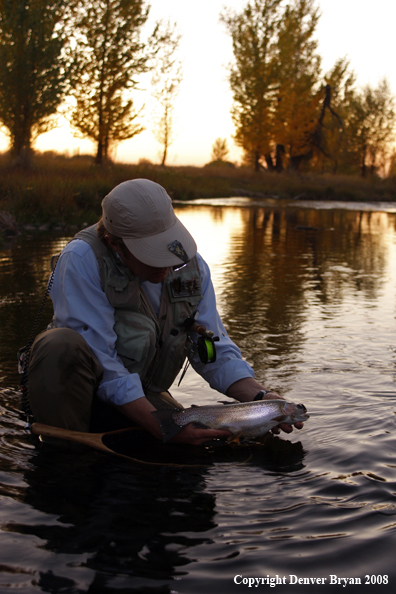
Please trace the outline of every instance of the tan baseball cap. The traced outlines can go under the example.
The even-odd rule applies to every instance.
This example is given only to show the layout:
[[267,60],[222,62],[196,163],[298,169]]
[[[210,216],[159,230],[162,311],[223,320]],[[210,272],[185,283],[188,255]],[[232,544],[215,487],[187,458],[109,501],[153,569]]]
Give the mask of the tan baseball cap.
[[172,205],[171,199],[163,187],[153,181],[145,179],[134,179],[119,184],[103,199],[102,204],[103,223],[107,231],[113,235],[122,238],[129,251],[140,261],[150,266],[159,267],[168,267],[181,265],[196,255],[197,247],[193,238],[175,214]]

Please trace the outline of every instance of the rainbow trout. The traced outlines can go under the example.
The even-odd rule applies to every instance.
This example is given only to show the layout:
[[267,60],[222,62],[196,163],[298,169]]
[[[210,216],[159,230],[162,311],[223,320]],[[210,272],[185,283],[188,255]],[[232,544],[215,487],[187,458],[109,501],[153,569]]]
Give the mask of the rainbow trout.
[[303,422],[309,418],[306,407],[302,404],[296,404],[279,399],[219,405],[194,406],[184,409],[176,408],[153,411],[152,413],[161,427],[164,443],[172,438],[186,425],[191,422],[202,427],[228,431],[236,437],[242,436],[250,438],[261,436],[280,423],[294,424],[296,422]]

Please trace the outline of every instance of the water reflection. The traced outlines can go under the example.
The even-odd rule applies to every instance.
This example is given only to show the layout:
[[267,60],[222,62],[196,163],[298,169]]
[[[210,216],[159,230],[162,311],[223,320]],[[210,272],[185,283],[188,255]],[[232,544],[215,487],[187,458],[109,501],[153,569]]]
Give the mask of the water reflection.
[[[49,451],[43,451],[34,459],[35,469],[25,474],[28,485],[25,495],[25,503],[54,517],[58,518],[57,522],[29,528],[13,524],[12,531],[34,534],[45,542],[45,549],[60,555],[80,555],[80,566],[92,570],[91,588],[105,588],[111,592],[112,580],[116,585],[133,576],[134,587],[138,588],[140,577],[146,586],[164,583],[183,573],[183,566],[190,561],[186,552],[190,546],[206,542],[204,533],[215,526],[214,519],[215,497],[205,491],[205,475],[201,472],[180,473],[165,467],[155,473],[132,468],[127,464],[91,454],[82,455],[77,463],[74,455],[58,453],[55,460]],[[53,591],[64,577],[41,571],[40,583],[42,587],[47,583]],[[176,535],[191,532],[191,537]]]
[[[342,300],[362,297],[375,303],[384,281],[384,274],[392,256],[390,248],[395,226],[395,216],[387,213],[289,208],[283,209],[270,207],[234,208],[188,206],[175,208],[178,214],[197,240],[198,249],[210,265],[217,294],[219,309],[229,332],[255,367],[261,370],[291,362],[299,351],[304,340],[304,328],[315,306],[322,306],[322,316],[331,315],[326,308],[334,309]],[[4,338],[0,347],[0,365],[7,367],[10,351],[26,343],[34,318],[44,292],[49,273],[49,256],[61,249],[70,239],[53,237],[37,242],[30,238],[21,238],[9,249],[2,251],[0,263],[1,284],[0,293],[0,304]],[[42,328],[51,316],[50,302],[42,315]]]
[[[59,252],[67,243],[67,238],[49,237],[27,237],[19,238],[0,252],[0,317],[2,332],[2,339],[0,343],[0,382],[4,385],[18,385],[19,380],[16,370],[16,351],[27,342],[44,295],[50,272],[50,255]],[[42,314],[38,330],[44,329],[52,314],[50,299]]]
[[[85,449],[79,453],[45,446],[37,447],[29,463],[19,474],[18,483],[6,485],[4,472],[0,476],[0,483],[3,497],[18,503],[8,510],[10,516],[2,521],[2,532],[12,537],[7,553],[2,556],[2,573],[15,573],[16,559],[32,556],[29,551],[33,547],[41,552],[30,559],[32,571],[24,562],[17,566],[18,577],[9,581],[14,584],[34,578],[34,583],[43,591],[89,591],[96,588],[110,593],[121,587],[139,589],[162,586],[167,593],[167,585],[188,575],[186,567],[196,562],[195,553],[198,548],[208,551],[218,548],[219,558],[231,560],[239,555],[237,544],[217,547],[211,535],[218,529],[219,497],[223,498],[223,491],[244,489],[244,482],[239,483],[241,469],[255,468],[256,477],[275,472],[285,475],[302,470],[304,453],[301,443],[294,443],[271,436],[261,448],[257,448],[247,463],[211,465],[206,468],[185,468],[181,471],[170,466],[156,468],[132,465]],[[227,470],[234,472],[229,489],[207,489],[217,474]],[[19,447],[16,439],[9,442],[15,455]],[[53,555],[57,560],[56,565],[50,561]],[[0,456],[5,452],[2,443]]]
[[321,210],[292,208],[278,209],[273,207],[231,208],[206,207],[182,207],[178,213],[197,240],[200,251],[214,270],[213,279],[217,292],[219,306],[226,328],[264,380],[266,370],[295,365],[307,334],[307,326],[316,308],[320,308],[322,318],[330,317],[345,300],[369,300],[375,303],[383,286],[387,268],[390,264],[395,217],[387,213],[343,210]]

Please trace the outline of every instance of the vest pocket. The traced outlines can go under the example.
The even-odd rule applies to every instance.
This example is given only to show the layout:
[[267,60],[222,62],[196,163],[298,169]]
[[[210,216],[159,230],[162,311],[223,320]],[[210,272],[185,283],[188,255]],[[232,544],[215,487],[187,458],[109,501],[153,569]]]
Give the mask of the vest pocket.
[[155,355],[157,338],[157,328],[155,322],[143,314],[136,312],[121,310],[115,310],[115,322],[114,329],[117,335],[116,349],[129,373],[138,373],[143,380],[147,370]]
[[158,363],[153,370],[150,379],[150,386],[153,391],[164,391],[170,388],[182,367],[187,354],[187,343],[188,337],[186,332],[181,331],[176,335],[169,335],[162,347],[159,356]]

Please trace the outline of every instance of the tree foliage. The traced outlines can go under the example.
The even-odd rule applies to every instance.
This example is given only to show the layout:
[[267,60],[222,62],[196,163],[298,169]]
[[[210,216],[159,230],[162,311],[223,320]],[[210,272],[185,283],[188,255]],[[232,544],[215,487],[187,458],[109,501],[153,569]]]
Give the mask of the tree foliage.
[[286,6],[280,24],[276,44],[275,71],[277,90],[275,103],[273,111],[274,123],[273,144],[278,147],[278,157],[277,170],[282,169],[279,159],[281,146],[282,153],[286,154],[290,168],[298,168],[301,161],[312,157],[313,137],[318,118],[320,69],[321,59],[317,52],[317,43],[314,36],[319,17],[319,12],[313,0],[296,0],[291,4]]
[[234,62],[230,69],[229,79],[234,101],[232,116],[236,127],[235,142],[244,149],[247,160],[253,161],[256,171],[264,162],[268,168],[281,170],[283,166],[282,158],[285,154],[290,166],[298,165],[300,158],[311,154],[313,133],[315,129],[319,101],[318,84],[320,73],[320,60],[314,35],[319,16],[313,0],[296,0],[285,7],[279,0],[256,0],[247,3],[241,13],[226,12],[222,18],[233,40]]
[[212,149],[212,156],[211,154],[212,161],[225,161],[229,153],[229,151],[226,138],[222,139],[223,138],[217,138],[213,144]]
[[368,85],[359,90],[355,87],[356,78],[346,59],[339,59],[325,78],[328,100],[324,100],[321,121],[323,125],[321,131],[320,146],[321,150],[317,157],[316,164],[320,170],[324,171],[352,173],[360,172],[362,176],[374,173],[378,170],[385,171],[386,163],[391,151],[391,146],[394,139],[395,117],[396,119],[394,100],[388,81],[384,79],[375,87]]
[[355,86],[355,77],[346,59],[339,59],[329,73],[322,78],[320,57],[317,51],[316,30],[319,18],[319,12],[314,0],[292,0],[286,3],[275,0],[249,0],[240,13],[225,11],[221,18],[232,38],[234,59],[229,71],[229,81],[233,96],[232,116],[235,126],[235,143],[244,149],[244,163],[253,165],[257,171],[262,165],[271,170],[281,171],[286,163],[289,169],[314,168],[324,171],[341,171],[355,172],[360,168],[362,175],[383,168],[394,133],[395,118],[394,101],[387,82],[382,80],[376,88],[367,86],[359,92]]
[[373,174],[377,168],[384,167],[390,142],[394,138],[395,118],[396,118],[394,100],[387,80],[383,79],[375,89],[370,85],[365,86],[360,93],[355,96],[352,106],[352,110],[349,122],[350,136],[358,158],[361,174],[364,178],[368,171]]
[[345,58],[337,60],[332,69],[325,75],[323,84],[320,93],[320,112],[314,135],[314,147],[315,153],[312,165],[322,172],[329,171],[336,174],[340,164],[347,167],[351,159],[350,155],[352,148],[348,131],[348,124],[355,95],[355,74],[350,69],[349,61]]
[[237,145],[243,148],[249,160],[253,163],[256,170],[260,169],[260,160],[272,150],[273,123],[274,125],[273,111],[277,88],[277,81],[275,67],[276,41],[279,28],[281,0],[255,0],[247,3],[241,14],[229,10],[222,13],[221,19],[232,38],[234,62],[230,67],[229,79],[234,101],[231,114],[235,127],[235,141]]
[[7,130],[11,141],[11,149],[16,163],[26,167],[30,161],[32,143],[36,137],[55,125],[54,115],[66,92],[70,63],[65,51],[67,39],[66,26],[67,10],[71,3],[66,0],[0,0],[0,121]]
[[146,42],[141,40],[142,29],[148,18],[149,8],[145,6],[143,0],[95,0],[91,2],[85,1],[81,3],[75,31],[76,45],[75,56],[78,72],[73,91],[75,106],[70,119],[72,125],[82,136],[90,138],[97,144],[96,161],[99,165],[109,154],[109,147],[113,144],[132,137],[142,131],[143,127],[136,121],[138,114],[134,109],[133,100],[130,96],[130,90],[137,88],[138,76],[149,69],[149,62],[153,55],[155,36]]

